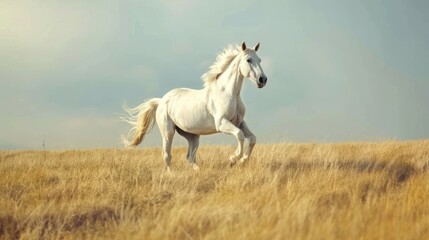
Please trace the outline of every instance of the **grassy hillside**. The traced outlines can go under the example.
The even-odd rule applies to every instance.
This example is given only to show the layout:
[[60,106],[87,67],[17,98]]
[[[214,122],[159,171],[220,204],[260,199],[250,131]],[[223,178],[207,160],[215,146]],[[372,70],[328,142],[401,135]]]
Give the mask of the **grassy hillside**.
[[172,174],[166,174],[159,148],[128,150],[121,149],[81,151],[0,151],[0,238],[49,238],[170,239],[371,239],[429,239],[429,141],[410,142],[397,142],[334,144],[291,144],[257,145],[253,156],[245,166],[229,167],[227,156],[235,150],[232,146],[204,146],[199,150],[198,159],[201,170],[196,173],[185,161],[186,148],[173,149]]

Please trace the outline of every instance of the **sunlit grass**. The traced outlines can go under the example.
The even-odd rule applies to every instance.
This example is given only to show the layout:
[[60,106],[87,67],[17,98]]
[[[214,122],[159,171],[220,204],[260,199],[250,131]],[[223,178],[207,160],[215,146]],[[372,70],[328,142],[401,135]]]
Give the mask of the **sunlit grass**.
[[16,238],[57,238],[160,239],[384,239],[429,239],[429,176],[427,170],[429,159],[429,141],[408,142],[354,143],[334,144],[293,144],[257,145],[251,159],[243,166],[229,167],[228,156],[234,150],[232,146],[202,146],[198,154],[200,172],[195,172],[185,160],[186,148],[173,149],[172,174],[167,174],[158,148],[129,150],[121,149],[77,151],[0,151],[0,237],[5,239]]

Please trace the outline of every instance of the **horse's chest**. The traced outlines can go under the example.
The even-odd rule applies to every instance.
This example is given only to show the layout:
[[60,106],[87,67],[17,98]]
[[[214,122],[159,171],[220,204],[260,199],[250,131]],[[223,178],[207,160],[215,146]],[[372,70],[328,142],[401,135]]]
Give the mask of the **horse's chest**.
[[209,104],[209,110],[211,114],[216,118],[214,119],[226,119],[231,122],[235,125],[237,125],[242,122],[243,117],[243,113],[239,110],[241,109],[239,100],[237,99],[230,99],[227,97],[223,97],[225,98],[218,98],[217,101],[214,101]]
[[240,112],[239,109],[239,105],[238,101],[233,101],[235,102],[229,102],[227,106],[225,107],[224,118],[228,119],[231,122],[235,125],[237,125],[242,121],[242,117]]

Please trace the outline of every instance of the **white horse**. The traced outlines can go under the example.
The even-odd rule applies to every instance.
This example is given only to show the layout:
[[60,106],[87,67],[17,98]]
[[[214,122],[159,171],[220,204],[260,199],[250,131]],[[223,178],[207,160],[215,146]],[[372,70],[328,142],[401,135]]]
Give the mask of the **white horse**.
[[[187,159],[195,170],[199,169],[196,163],[196,152],[198,148],[200,135],[206,135],[220,132],[236,136],[238,146],[234,154],[230,156],[231,166],[235,164],[237,160],[242,164],[249,158],[256,141],[256,137],[249,129],[244,119],[245,107],[241,99],[240,94],[244,77],[248,78],[259,88],[263,88],[267,84],[267,79],[260,64],[261,60],[256,53],[259,47],[259,43],[253,48],[247,48],[244,41],[240,46],[230,46],[226,48],[217,56],[216,61],[202,77],[204,84],[204,89],[198,90],[183,88],[173,89],[161,98],[151,98],[135,108],[123,107],[130,117],[121,118],[133,126],[129,132],[127,138],[122,137],[124,144],[128,147],[135,147],[140,144],[144,137],[152,128],[156,120],[163,140],[162,149],[167,171],[170,171],[171,147],[175,130],[188,141]],[[243,145],[245,138],[250,143],[244,152]]]

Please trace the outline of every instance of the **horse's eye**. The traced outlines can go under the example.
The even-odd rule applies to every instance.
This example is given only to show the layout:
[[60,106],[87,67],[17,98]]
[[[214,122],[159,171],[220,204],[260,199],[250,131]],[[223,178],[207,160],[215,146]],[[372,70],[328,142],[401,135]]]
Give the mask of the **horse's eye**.
[[252,59],[250,58],[248,59],[247,60],[248,63],[252,63]]

